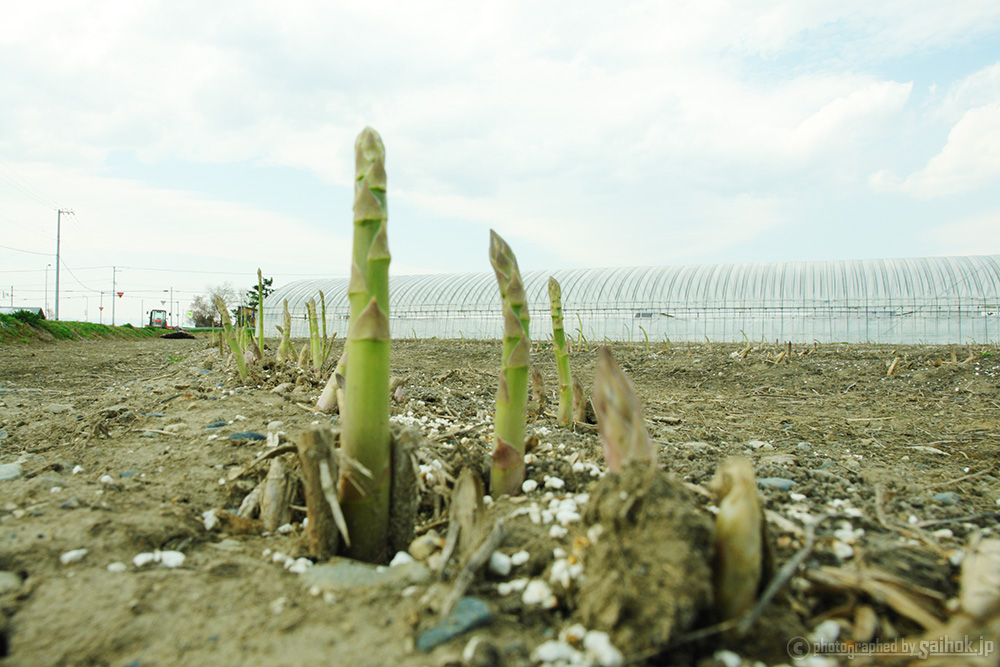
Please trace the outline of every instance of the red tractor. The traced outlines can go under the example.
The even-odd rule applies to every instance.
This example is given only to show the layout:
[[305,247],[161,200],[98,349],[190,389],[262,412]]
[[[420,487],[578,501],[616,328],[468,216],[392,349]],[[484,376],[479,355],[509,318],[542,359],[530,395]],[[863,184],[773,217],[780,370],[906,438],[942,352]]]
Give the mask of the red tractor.
[[149,313],[149,320],[148,325],[149,327],[164,328],[168,328],[167,319],[167,312],[164,310],[151,310]]

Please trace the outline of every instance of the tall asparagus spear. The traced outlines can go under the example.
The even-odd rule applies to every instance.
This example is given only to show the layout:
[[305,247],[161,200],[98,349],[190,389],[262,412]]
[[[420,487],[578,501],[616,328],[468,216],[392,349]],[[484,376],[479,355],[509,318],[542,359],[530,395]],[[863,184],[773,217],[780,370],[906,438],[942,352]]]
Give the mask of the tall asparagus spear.
[[225,331],[221,334],[225,336],[236,363],[241,382],[246,383],[248,379],[248,371],[244,355],[232,326],[231,320],[225,303],[219,296],[215,296],[215,304],[220,314],[224,330]]
[[652,466],[656,464],[656,453],[643,418],[642,411],[632,383],[622,370],[607,347],[602,345],[598,351],[592,400],[598,420],[598,425],[607,465],[609,472],[619,472],[623,464],[633,460],[646,461]]
[[341,502],[351,539],[350,555],[361,560],[380,561],[386,553],[389,512],[390,466],[389,392],[391,339],[389,330],[388,267],[390,260],[387,238],[386,176],[384,166],[384,147],[378,134],[372,128],[365,128],[356,141],[356,176],[354,210],[354,244],[349,291],[351,318],[347,341],[350,352],[347,362],[344,406],[340,406],[343,426],[342,445],[345,454],[365,468],[370,474],[351,473],[350,466],[341,474],[340,485]]
[[256,319],[257,341],[259,345],[259,349],[262,358],[264,351],[264,288],[262,275],[262,271],[259,267],[257,271],[258,279],[258,299]]
[[561,295],[561,286],[554,277],[550,277],[548,287],[553,328],[554,351],[560,388],[557,416],[558,423],[570,426],[573,422],[573,392],[572,377],[570,369],[568,349],[563,325]]
[[276,353],[276,358],[279,362],[288,359],[295,359],[296,353],[291,343],[290,339],[291,319],[287,299],[283,299],[283,326],[278,328],[282,336],[282,338]]
[[529,318],[524,287],[514,253],[501,237],[491,230],[490,257],[497,279],[503,302],[504,328],[500,377],[496,400],[495,429],[495,446],[492,454],[491,493],[496,497],[505,494],[514,495],[518,493],[524,478],[524,447],[530,359]]

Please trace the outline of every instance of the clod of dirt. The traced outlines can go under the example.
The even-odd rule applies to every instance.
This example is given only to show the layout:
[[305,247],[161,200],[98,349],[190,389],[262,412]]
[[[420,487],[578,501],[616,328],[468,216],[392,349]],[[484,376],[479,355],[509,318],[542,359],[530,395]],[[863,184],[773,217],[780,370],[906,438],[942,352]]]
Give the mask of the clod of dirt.
[[673,637],[693,627],[700,614],[710,606],[713,598],[711,563],[712,556],[711,523],[698,507],[691,493],[675,478],[646,464],[630,464],[619,474],[609,474],[594,486],[584,517],[590,538],[597,537],[584,555],[585,578],[580,587],[576,605],[582,623],[589,629],[604,630],[611,635],[615,646],[628,657],[646,653],[666,646]]

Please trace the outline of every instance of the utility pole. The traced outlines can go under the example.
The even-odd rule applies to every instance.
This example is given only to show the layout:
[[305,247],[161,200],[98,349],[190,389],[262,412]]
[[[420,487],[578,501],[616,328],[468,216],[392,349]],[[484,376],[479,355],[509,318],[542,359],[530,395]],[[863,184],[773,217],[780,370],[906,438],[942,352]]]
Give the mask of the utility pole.
[[61,221],[61,215],[65,214],[69,215],[74,213],[71,209],[60,209],[57,209],[57,243],[56,262],[55,285],[55,320],[59,320],[59,287],[60,265],[60,243]]

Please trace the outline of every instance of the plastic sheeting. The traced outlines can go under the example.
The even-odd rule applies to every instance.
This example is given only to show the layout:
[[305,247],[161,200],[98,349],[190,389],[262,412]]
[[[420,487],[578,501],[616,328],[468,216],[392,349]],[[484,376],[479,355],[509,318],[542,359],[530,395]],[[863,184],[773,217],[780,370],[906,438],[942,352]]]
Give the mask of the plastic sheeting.
[[[713,341],[768,340],[803,342],[955,343],[1000,341],[1000,320],[997,316],[1000,297],[1000,255],[981,256],[811,262],[692,265],[523,272],[532,320],[531,337],[539,341],[551,335],[547,282],[551,274],[562,286],[566,334],[590,340]],[[390,321],[393,338],[499,338],[502,331],[500,298],[494,274],[490,273],[392,276],[390,286]],[[322,291],[326,294],[328,331],[344,338],[348,322],[347,279],[298,281],[278,289],[265,302],[265,326],[268,336],[279,335],[273,325],[281,322],[282,299],[288,299],[294,337],[308,336],[305,302]]]

